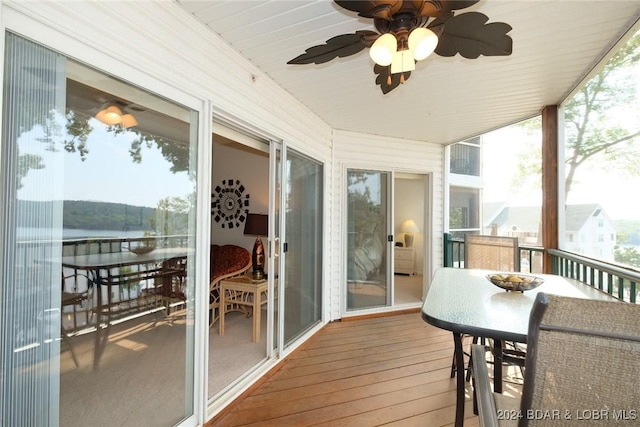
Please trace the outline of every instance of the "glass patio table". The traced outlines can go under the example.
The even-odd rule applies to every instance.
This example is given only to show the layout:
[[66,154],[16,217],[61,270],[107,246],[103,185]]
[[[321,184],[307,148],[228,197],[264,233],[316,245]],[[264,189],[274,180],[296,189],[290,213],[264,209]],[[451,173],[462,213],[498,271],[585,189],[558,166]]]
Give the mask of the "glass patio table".
[[[544,283],[534,289],[523,292],[508,292],[490,282],[485,276],[496,273],[510,273],[476,269],[450,268],[440,268],[435,273],[422,308],[422,318],[429,324],[453,332],[457,383],[456,412],[455,427],[462,427],[464,416],[465,382],[462,337],[465,334],[496,340],[496,344],[501,341],[511,341],[526,344],[530,312],[537,294],[541,292],[570,297],[619,301],[610,295],[576,280],[555,275],[539,274],[534,275],[544,279]],[[494,391],[501,393],[501,363],[494,365]]]

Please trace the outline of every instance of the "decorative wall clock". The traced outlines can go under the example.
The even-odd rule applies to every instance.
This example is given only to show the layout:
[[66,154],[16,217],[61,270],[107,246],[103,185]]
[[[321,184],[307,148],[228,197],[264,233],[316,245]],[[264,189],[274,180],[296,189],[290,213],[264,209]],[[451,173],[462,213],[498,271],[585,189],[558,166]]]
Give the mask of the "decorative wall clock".
[[215,221],[221,223],[221,227],[230,229],[237,228],[244,222],[249,211],[249,204],[250,194],[244,194],[245,188],[238,180],[229,179],[221,181],[221,185],[216,186],[212,195],[212,204],[211,206]]

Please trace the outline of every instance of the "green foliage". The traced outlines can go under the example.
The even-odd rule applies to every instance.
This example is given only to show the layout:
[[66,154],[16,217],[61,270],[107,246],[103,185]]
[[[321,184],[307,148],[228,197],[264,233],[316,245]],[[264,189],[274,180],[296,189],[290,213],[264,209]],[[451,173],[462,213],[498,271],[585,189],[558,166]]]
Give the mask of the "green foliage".
[[67,152],[78,152],[82,161],[84,161],[89,151],[87,147],[87,141],[90,134],[93,130],[87,117],[82,118],[72,111],[67,114],[67,121],[66,125],[67,135],[72,138],[64,141],[64,147]]
[[465,224],[463,224],[463,219],[462,208],[458,207],[459,208],[451,208],[450,211],[449,216],[450,220],[450,228],[453,229],[465,228]]
[[639,245],[640,247],[640,221],[636,220],[617,220],[613,222],[616,232],[616,240],[618,244]]
[[[81,160],[85,161],[90,152],[89,139],[94,129],[90,123],[92,117],[70,110],[66,114],[65,131],[64,135],[54,117],[42,117],[43,123],[39,124],[35,123],[33,127],[40,126],[42,130],[42,136],[37,139],[47,145],[46,149],[50,151],[58,151],[60,144],[68,153],[78,153]],[[107,126],[107,131],[115,136],[126,133],[134,136],[131,140],[129,153],[133,163],[142,163],[142,150],[143,144],[150,149],[154,144],[159,148],[164,158],[171,164],[170,171],[175,173],[189,170],[189,144],[184,142],[178,142],[153,135],[134,128],[126,129],[119,125]],[[27,176],[30,170],[43,169],[45,165],[41,157],[36,155],[32,155],[19,160],[19,169],[17,177],[18,183],[18,188],[22,188],[22,179]]]
[[45,167],[41,156],[30,154],[18,154],[17,182],[17,187],[18,189],[22,188],[22,179],[27,176],[28,172],[31,170],[35,170],[42,169]]
[[640,134],[640,128],[637,121],[629,123],[618,120],[614,112],[636,106],[636,81],[637,65],[640,61],[640,31],[630,39],[605,65],[601,71],[584,85],[564,107],[565,122],[566,166],[565,191],[568,195],[577,168],[586,162],[602,156],[609,162],[616,162],[618,170],[634,174],[640,172],[640,163],[637,158],[639,153],[634,142]]
[[[151,230],[152,219],[156,217],[156,208],[136,206],[118,203],[79,201],[66,200],[66,201],[52,203],[63,203],[63,227],[69,229],[108,230],[124,231],[133,230]],[[24,212],[30,212],[41,211],[49,202],[18,200],[18,207]],[[36,217],[18,215],[19,226],[26,227],[37,227],[39,224]],[[36,221],[31,224],[30,220]]]
[[[569,193],[577,169],[587,161],[605,161],[616,165],[616,169],[631,174],[640,174],[640,153],[637,142],[640,135],[639,121],[630,123],[620,120],[616,113],[636,106],[637,67],[640,62],[640,31],[630,39],[628,43],[609,60],[600,72],[596,75],[564,105],[566,169],[565,194]],[[519,166],[519,174],[514,184],[518,188],[524,179],[532,174],[541,174],[540,152],[532,152],[520,157]],[[541,116],[519,123],[519,127],[530,133],[539,132],[541,128]]]
[[616,246],[614,252],[614,258],[616,262],[636,267],[640,267],[640,254],[635,248],[631,247],[626,247]]
[[[133,162],[138,163],[142,163],[142,147],[152,148],[153,144],[157,145],[166,160],[171,163],[170,170],[174,173],[188,171],[189,165],[189,144],[184,142],[179,142],[160,137],[143,131],[137,128],[123,128],[120,124],[107,126],[107,131],[115,135],[128,134],[133,136],[130,145],[129,153]],[[89,153],[89,148],[87,144],[88,139],[93,129],[90,124],[91,117],[87,116],[83,117],[79,114],[73,111],[69,111],[67,118],[67,123],[66,128],[68,137],[64,142],[64,146],[65,150],[72,153],[77,151],[83,161]]]
[[189,212],[193,206],[193,200],[177,197],[169,197],[159,201],[157,207],[155,216],[149,220],[153,230],[162,235],[185,234],[188,232],[188,216]]
[[[350,229],[361,233],[365,232],[370,233],[378,229],[377,225],[381,225],[383,217],[386,213],[381,211],[381,205],[371,196],[370,186],[366,183],[373,173],[361,171],[350,171],[348,177],[348,199],[350,219],[351,224]],[[383,191],[386,189],[382,188],[379,190]]]

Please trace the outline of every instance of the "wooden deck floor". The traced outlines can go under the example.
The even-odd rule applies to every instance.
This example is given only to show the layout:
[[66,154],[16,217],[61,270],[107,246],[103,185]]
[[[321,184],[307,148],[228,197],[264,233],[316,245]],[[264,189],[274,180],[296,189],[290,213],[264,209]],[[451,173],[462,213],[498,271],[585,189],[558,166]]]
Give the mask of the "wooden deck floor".
[[[428,325],[422,320],[419,312],[405,314],[330,323],[282,363],[276,372],[268,376],[210,422],[207,426],[309,426],[314,425],[367,427],[384,425],[395,426],[452,426],[455,418],[455,379],[450,379],[450,369],[453,351],[452,333]],[[467,385],[467,397],[465,426],[478,426],[477,417],[473,415],[470,389]]]

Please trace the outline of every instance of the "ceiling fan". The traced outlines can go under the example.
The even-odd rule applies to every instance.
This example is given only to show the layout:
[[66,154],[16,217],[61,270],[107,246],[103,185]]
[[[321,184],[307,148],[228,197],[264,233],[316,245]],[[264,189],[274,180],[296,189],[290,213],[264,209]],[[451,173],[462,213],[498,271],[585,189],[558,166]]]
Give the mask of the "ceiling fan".
[[415,68],[415,62],[424,59],[433,52],[444,57],[451,57],[457,54],[469,59],[477,59],[480,55],[491,56],[506,56],[512,54],[512,38],[507,34],[513,27],[503,22],[486,23],[490,19],[480,12],[470,12],[454,15],[454,10],[464,9],[480,2],[476,0],[334,0],[338,6],[357,13],[361,17],[373,19],[373,23],[377,31],[363,30],[350,34],[343,34],[331,38],[324,44],[308,48],[304,53],[289,61],[288,64],[319,64],[327,62],[337,57],[343,57],[355,54],[366,48],[370,48],[370,56],[375,61],[374,72],[377,76],[376,81],[385,95],[407,80]]

